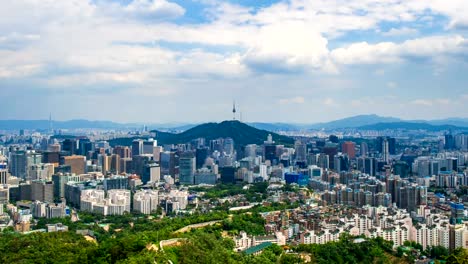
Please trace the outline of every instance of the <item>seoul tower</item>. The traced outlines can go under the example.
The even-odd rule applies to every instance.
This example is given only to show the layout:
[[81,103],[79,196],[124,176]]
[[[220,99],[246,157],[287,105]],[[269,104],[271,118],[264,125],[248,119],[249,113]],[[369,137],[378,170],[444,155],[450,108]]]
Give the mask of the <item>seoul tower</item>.
[[233,120],[236,120],[236,113],[235,100],[233,103],[233,111],[232,109],[233,115]]

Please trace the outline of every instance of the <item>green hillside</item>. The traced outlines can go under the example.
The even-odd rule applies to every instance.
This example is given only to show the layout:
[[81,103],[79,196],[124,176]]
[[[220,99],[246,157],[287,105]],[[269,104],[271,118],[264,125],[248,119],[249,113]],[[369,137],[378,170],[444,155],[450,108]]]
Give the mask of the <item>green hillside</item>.
[[[264,130],[258,129],[238,121],[226,121],[219,123],[207,123],[197,126],[178,134],[156,131],[157,135],[158,144],[173,144],[186,143],[198,138],[204,138],[207,140],[211,140],[219,138],[232,138],[237,146],[244,146],[248,144],[262,144],[267,138],[268,134],[272,134],[273,140],[278,144],[291,145],[295,142],[292,138]],[[137,138],[121,138],[110,140],[111,146],[122,145],[130,146],[132,141]]]

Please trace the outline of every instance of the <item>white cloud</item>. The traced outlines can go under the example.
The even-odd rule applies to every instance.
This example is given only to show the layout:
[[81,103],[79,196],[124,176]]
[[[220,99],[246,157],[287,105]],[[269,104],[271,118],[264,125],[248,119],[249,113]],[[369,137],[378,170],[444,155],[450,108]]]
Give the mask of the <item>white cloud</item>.
[[399,85],[395,82],[391,81],[392,82],[387,82],[387,84],[386,84],[388,88],[392,89],[397,87]]
[[169,19],[173,19],[185,15],[185,9],[181,6],[175,3],[170,2],[165,0],[134,0],[125,6],[120,4],[103,2],[99,2],[100,11],[104,13],[108,13],[115,16],[118,16],[124,19],[129,16],[136,19],[143,19],[154,20],[159,21]]
[[417,30],[412,28],[404,27],[402,28],[392,28],[388,31],[387,32],[383,32],[382,35],[388,37],[392,37],[411,36],[416,35],[420,32]]
[[416,99],[410,102],[410,103],[415,105],[424,106],[432,106],[433,104],[432,100],[422,99]]
[[326,98],[323,100],[323,104],[326,106],[337,106],[338,104],[336,102],[333,98]]
[[353,44],[345,48],[339,48],[332,51],[331,56],[336,63],[343,64],[366,64],[389,63],[394,63],[401,62],[405,59],[417,57],[422,58],[434,58],[438,56],[464,54],[468,54],[468,40],[458,34],[453,36],[439,36],[419,38],[406,41],[400,44],[389,42],[383,42],[375,44],[370,44],[366,42]]
[[281,105],[292,104],[301,104],[305,103],[305,98],[300,96],[296,96],[298,97],[286,98],[280,99],[279,102]]

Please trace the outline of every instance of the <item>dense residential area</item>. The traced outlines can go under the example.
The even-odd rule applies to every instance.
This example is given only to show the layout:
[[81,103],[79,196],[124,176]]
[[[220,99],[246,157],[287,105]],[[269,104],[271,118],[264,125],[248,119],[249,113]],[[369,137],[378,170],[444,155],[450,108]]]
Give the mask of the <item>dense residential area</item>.
[[[84,132],[54,130],[36,131],[10,131],[1,136],[1,181],[0,240],[4,255],[2,263],[12,263],[23,258],[35,262],[49,254],[51,258],[64,258],[67,262],[150,263],[218,263],[220,259],[234,263],[380,262],[385,263],[449,261],[466,257],[468,245],[468,220],[465,205],[468,201],[467,134],[442,132],[376,132],[362,131],[360,136],[343,131],[334,131],[328,135],[294,135],[284,136],[251,127],[238,121],[226,121],[217,125],[226,131],[228,137],[217,137],[217,131],[205,130],[209,139],[202,137],[194,138],[185,143],[159,143],[158,130],[135,130],[124,133],[111,130],[93,130]],[[265,135],[264,141],[258,144],[247,143],[250,136]],[[183,131],[186,137],[204,126]],[[233,138],[238,138],[241,133],[244,141],[238,145]],[[42,253],[30,256],[30,248]],[[347,251],[349,255],[337,254],[333,251]],[[115,142],[128,142],[128,145],[116,145]],[[276,137],[281,138],[283,143],[276,143]]]

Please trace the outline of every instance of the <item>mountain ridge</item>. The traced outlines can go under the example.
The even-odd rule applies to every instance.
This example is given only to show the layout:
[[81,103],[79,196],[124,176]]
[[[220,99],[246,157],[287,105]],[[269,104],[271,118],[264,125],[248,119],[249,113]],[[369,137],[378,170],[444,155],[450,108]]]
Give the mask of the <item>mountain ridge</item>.
[[[381,123],[391,123],[400,122],[428,124],[438,126],[444,125],[462,127],[468,127],[468,118],[450,117],[452,118],[429,120],[404,120],[400,118],[379,116],[380,115],[370,114],[368,115],[358,115],[335,120],[328,122],[313,123],[307,124],[279,122],[251,122],[245,123],[258,129],[270,131],[285,131],[314,130],[323,129],[328,130],[350,128],[358,128]],[[95,121],[83,119],[73,119],[66,121],[52,121],[52,128],[57,129],[138,129],[146,125],[148,128],[166,132],[181,132],[202,124],[185,123],[119,123],[111,121]],[[0,130],[17,130],[22,129],[49,130],[49,120],[0,120]]]

